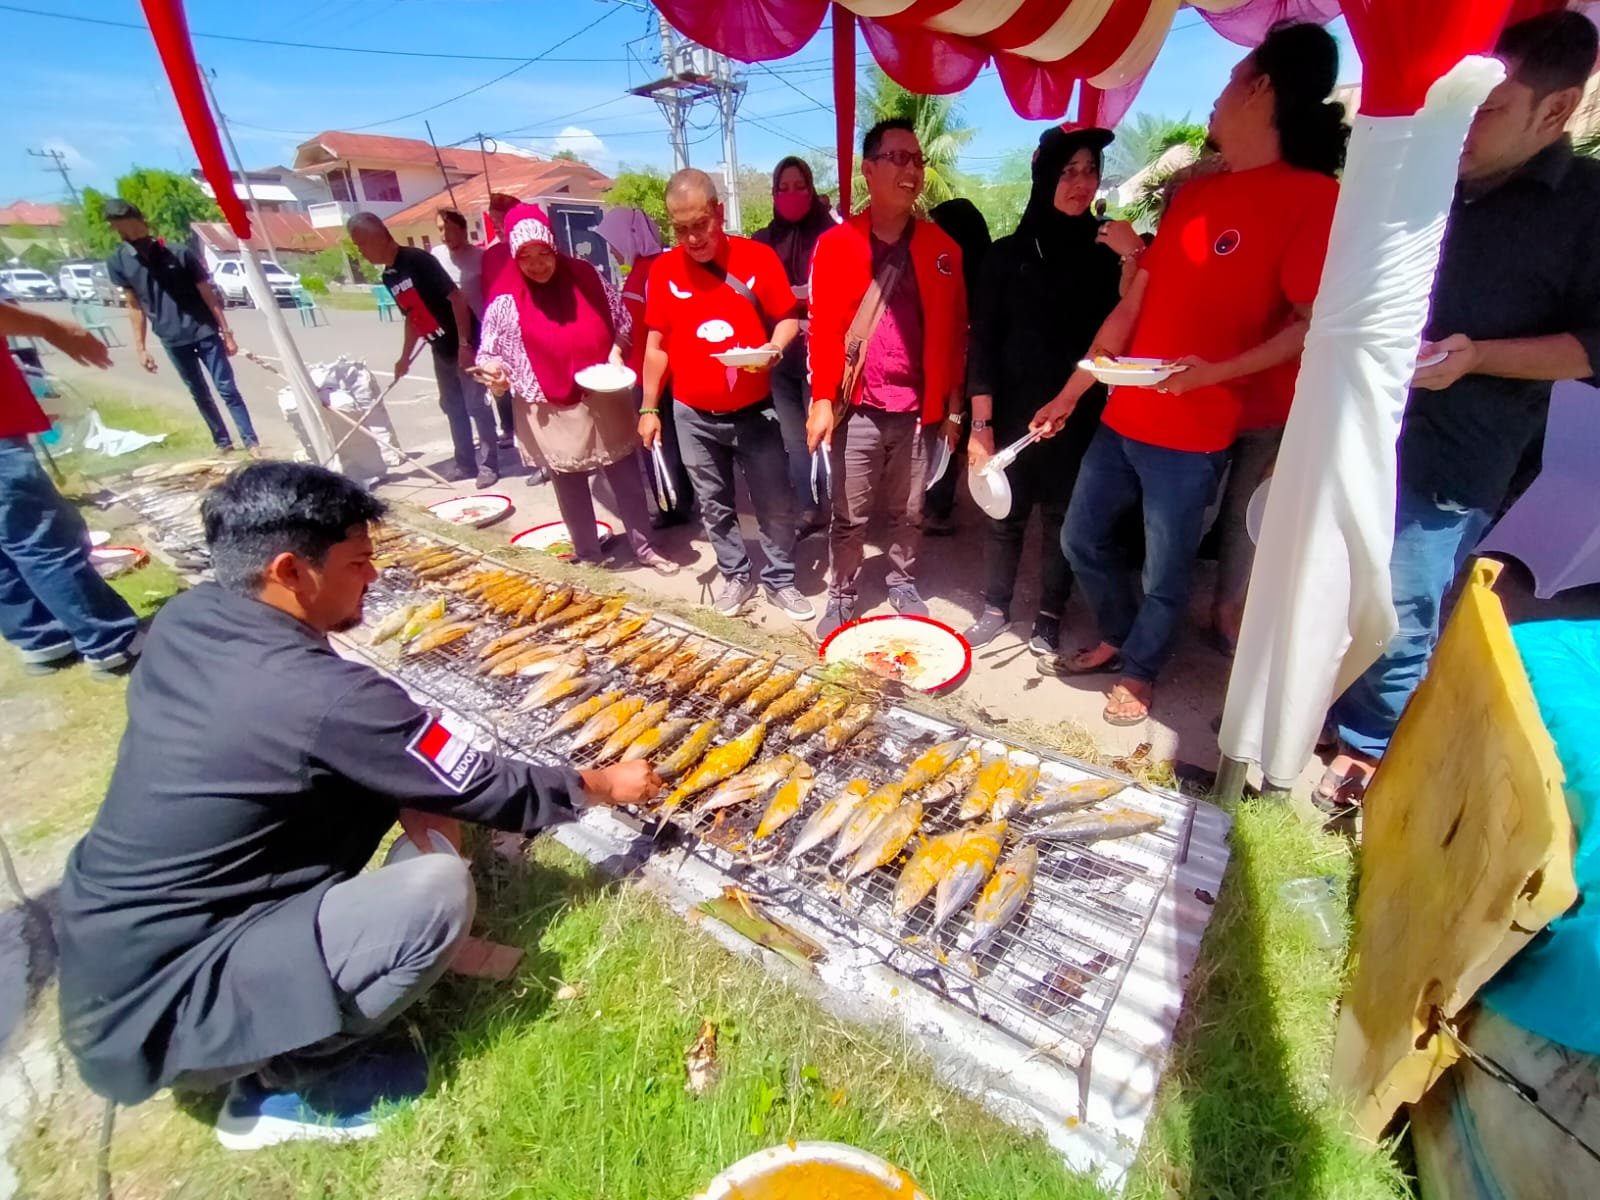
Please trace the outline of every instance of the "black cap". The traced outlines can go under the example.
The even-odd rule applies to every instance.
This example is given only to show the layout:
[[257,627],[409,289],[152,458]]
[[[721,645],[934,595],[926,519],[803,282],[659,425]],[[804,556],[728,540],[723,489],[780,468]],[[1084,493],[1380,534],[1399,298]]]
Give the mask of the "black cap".
[[132,203],[117,197],[105,199],[103,206],[103,214],[106,220],[133,219],[143,220],[144,216],[140,209]]

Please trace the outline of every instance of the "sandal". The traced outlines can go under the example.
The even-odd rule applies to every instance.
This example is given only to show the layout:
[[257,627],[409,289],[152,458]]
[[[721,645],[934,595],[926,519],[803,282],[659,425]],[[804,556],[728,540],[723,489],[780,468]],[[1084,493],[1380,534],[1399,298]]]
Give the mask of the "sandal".
[[[1142,699],[1119,681],[1108,694],[1108,703],[1102,713],[1102,718],[1107,724],[1117,727],[1129,727],[1139,725],[1149,719],[1153,703],[1153,689],[1149,700]],[[1133,703],[1143,705],[1143,711],[1135,715],[1112,713],[1112,706]]]
[[1089,667],[1080,667],[1073,665],[1075,660],[1092,651],[1095,647],[1081,648],[1068,657],[1058,653],[1042,655],[1037,661],[1037,668],[1040,673],[1061,678],[1121,673],[1124,661],[1119,651],[1101,662]]
[[638,562],[654,571],[660,575],[669,577],[678,574],[681,568],[680,564],[666,557],[653,549],[647,548],[635,554]]
[[1335,817],[1346,815],[1360,808],[1376,766],[1354,758],[1342,773],[1332,765],[1326,769],[1311,793],[1311,802],[1320,812]]

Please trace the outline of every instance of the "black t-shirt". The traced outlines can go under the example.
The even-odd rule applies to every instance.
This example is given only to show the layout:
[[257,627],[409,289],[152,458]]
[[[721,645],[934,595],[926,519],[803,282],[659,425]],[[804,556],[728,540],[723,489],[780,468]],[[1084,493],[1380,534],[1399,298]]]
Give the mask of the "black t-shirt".
[[[413,247],[400,247],[393,264],[384,270],[382,280],[417,333],[428,341],[436,356],[454,358],[459,350],[460,337],[450,299],[457,286],[439,261],[426,251]],[[479,333],[477,317],[473,316],[468,336],[470,344],[477,345]]]
[[167,244],[153,237],[136,246],[124,241],[106,261],[110,281],[132,292],[157,338],[167,346],[191,345],[218,333],[216,319],[201,293],[200,286],[211,279],[202,259],[186,246]]
[[[1577,157],[1565,138],[1531,159],[1520,172],[1488,193],[1470,200],[1459,191],[1449,216],[1426,334],[1431,341],[1459,333],[1474,339],[1525,338],[1570,333],[1584,345],[1593,369],[1600,375],[1600,163]],[[1525,454],[1542,439],[1552,383],[1471,374],[1442,391],[1412,391],[1398,449],[1403,482],[1426,497],[1496,513]]]

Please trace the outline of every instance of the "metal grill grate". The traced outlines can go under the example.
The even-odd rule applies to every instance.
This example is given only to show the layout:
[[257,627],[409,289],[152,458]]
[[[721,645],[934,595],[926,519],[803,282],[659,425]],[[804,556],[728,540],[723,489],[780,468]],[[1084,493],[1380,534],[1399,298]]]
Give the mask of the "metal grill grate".
[[[1078,1072],[1081,1106],[1085,1105],[1093,1050],[1186,841],[1194,802],[1131,782],[1109,802],[1156,815],[1165,822],[1157,832],[1082,847],[1041,842],[1033,892],[1015,917],[973,955],[972,900],[936,934],[931,933],[933,899],[924,899],[902,924],[891,916],[897,862],[843,885],[840,869],[826,868],[828,842],[791,863],[786,859],[794,839],[816,806],[858,777],[876,784],[898,779],[923,749],[969,731],[885,704],[865,730],[831,756],[817,738],[789,745],[785,728],[772,728],[762,756],[788,749],[816,768],[816,782],[801,813],[757,847],[750,844],[768,797],[722,810],[697,828],[687,810],[676,819],[683,851],[709,863],[767,904],[795,911],[870,953],[894,971]],[[466,638],[422,655],[349,642],[350,647],[433,702],[454,710],[480,728],[486,745],[538,761],[593,766],[600,744],[569,755],[574,730],[553,737],[547,732],[563,707],[517,711],[533,682],[518,678],[490,678],[481,672],[483,646],[510,629],[508,621],[459,596],[449,597],[452,618],[480,620]],[[595,690],[621,689],[648,702],[670,699],[670,716],[720,721],[716,744],[746,729],[751,719],[692,689],[677,695],[664,683],[643,685],[636,675],[601,671],[592,654]],[[987,759],[1006,752],[1041,762],[1041,787],[1112,775],[1043,753],[976,734],[972,739]],[[408,571],[392,568],[371,588],[366,605],[369,625],[414,601],[423,585]],[[750,654],[663,618],[655,618],[640,636],[671,628],[708,652]],[[926,811],[921,832],[932,836],[957,828],[958,797]],[[1006,855],[1034,822],[1024,816],[1012,819]],[[449,544],[409,533],[415,545]],[[557,639],[535,634],[529,646]]]

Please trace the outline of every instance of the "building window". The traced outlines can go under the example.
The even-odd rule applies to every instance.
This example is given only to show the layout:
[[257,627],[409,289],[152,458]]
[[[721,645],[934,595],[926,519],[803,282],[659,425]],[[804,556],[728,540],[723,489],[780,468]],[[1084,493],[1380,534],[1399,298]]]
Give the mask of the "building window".
[[422,248],[425,250],[432,250],[430,235],[423,234],[422,237]]
[[327,173],[326,180],[334,201],[347,202],[354,202],[355,198],[351,185],[349,173],[345,168],[337,168]]
[[397,175],[393,170],[383,170],[361,169],[360,176],[364,200],[378,202],[400,202],[402,198]]

